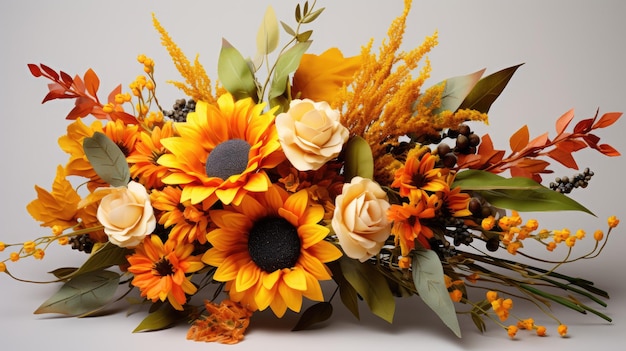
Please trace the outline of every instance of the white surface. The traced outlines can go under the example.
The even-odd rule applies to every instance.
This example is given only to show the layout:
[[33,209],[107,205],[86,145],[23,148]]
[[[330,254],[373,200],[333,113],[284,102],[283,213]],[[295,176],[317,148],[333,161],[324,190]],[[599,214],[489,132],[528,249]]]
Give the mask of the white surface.
[[[73,104],[59,101],[39,104],[47,90],[45,80],[32,78],[25,64],[42,63],[71,74],[82,74],[91,66],[100,77],[103,96],[120,82],[124,88],[142,71],[135,58],[140,52],[155,58],[159,97],[166,106],[182,95],[164,81],[180,79],[150,22],[153,11],[189,58],[197,54],[212,78],[216,78],[215,68],[222,36],[248,56],[253,54],[256,31],[268,1],[102,1],[1,1],[0,5],[0,44],[2,51],[0,103],[4,124],[0,131],[2,162],[0,193],[2,201],[0,241],[20,242],[46,233],[28,215],[24,206],[35,197],[34,183],[49,189],[57,164],[64,164],[67,159],[56,143],[68,123],[63,119]],[[619,1],[472,1],[415,1],[408,23],[404,47],[412,48],[438,28],[441,42],[430,55],[433,71],[430,83],[485,68],[490,73],[525,61],[492,109],[490,128],[475,128],[490,133],[499,147],[508,148],[508,136],[527,123],[533,136],[548,131],[554,136],[554,120],[573,107],[578,119],[590,117],[596,112],[626,111],[626,78],[624,42],[626,3]],[[401,345],[424,349],[522,350],[555,347],[572,350],[587,350],[600,345],[613,345],[622,341],[626,317],[626,294],[623,249],[626,243],[622,225],[601,258],[566,267],[565,272],[589,278],[612,295],[607,313],[615,319],[610,325],[591,315],[583,316],[556,306],[557,315],[570,326],[570,338],[560,339],[552,326],[550,338],[539,338],[521,331],[517,341],[509,341],[505,333],[490,323],[487,335],[479,335],[468,318],[461,317],[464,339],[457,340],[417,299],[399,302],[395,325],[388,325],[362,308],[363,321],[358,322],[336,301],[335,314],[325,328],[299,333],[288,332],[295,319],[276,320],[267,314],[257,314],[244,342],[236,346],[207,345],[185,341],[185,327],[155,333],[131,334],[144,314],[126,316],[125,311],[97,318],[75,319],[32,315],[33,311],[58,287],[22,284],[0,275],[0,338],[4,349],[21,350],[50,349],[80,350],[151,349],[297,349],[301,350],[393,348]],[[330,46],[338,46],[347,55],[355,55],[372,36],[379,43],[392,19],[401,13],[402,1],[371,1],[335,2],[319,0],[318,5],[328,8],[312,26],[314,43],[310,52],[320,53]],[[575,193],[575,197],[597,214],[598,218],[576,213],[537,216],[543,227],[585,229],[589,233],[606,227],[605,218],[613,214],[623,217],[623,158],[609,159],[586,149],[577,156],[581,168],[588,166],[597,173],[587,190]],[[26,260],[9,266],[15,274],[27,279],[45,279],[47,270],[80,262],[81,256],[64,248],[52,247],[43,261]],[[625,153],[624,120],[599,134],[603,140]],[[295,1],[272,1],[279,19],[291,24]],[[523,316],[528,314],[549,324],[538,311],[519,308],[513,311]],[[571,175],[576,172],[556,167],[557,175]],[[587,248],[583,243],[576,247],[582,252]]]

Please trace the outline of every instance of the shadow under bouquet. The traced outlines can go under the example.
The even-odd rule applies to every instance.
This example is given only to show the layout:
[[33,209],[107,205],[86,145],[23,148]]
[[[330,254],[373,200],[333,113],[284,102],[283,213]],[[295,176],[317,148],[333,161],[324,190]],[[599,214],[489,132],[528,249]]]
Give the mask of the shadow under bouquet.
[[[308,53],[313,31],[304,29],[324,12],[308,2],[296,7],[294,24],[278,21],[271,7],[266,11],[257,35],[256,55],[249,59],[224,39],[218,58],[218,83],[214,85],[200,62],[188,60],[154,15],[152,21],[183,80],[171,82],[186,95],[170,108],[163,107],[157,98],[154,60],[142,54],[137,57],[144,72],[124,90],[118,85],[103,101],[99,97],[99,78],[93,70],[76,77],[41,64],[28,66],[32,75],[52,81],[43,102],[73,98],[76,106],[69,112],[67,134],[60,137],[58,146],[70,156],[66,165],[59,165],[50,191],[36,185],[36,197],[26,210],[52,234],[18,244],[0,243],[0,250],[15,248],[0,264],[0,271],[12,277],[9,264],[29,256],[42,260],[49,244],[58,243],[86,253],[83,265],[52,270],[54,281],[63,285],[35,312],[87,316],[121,301],[146,307],[147,316],[134,331],[160,330],[181,322],[192,323],[187,338],[199,341],[240,342],[254,312],[269,309],[280,319],[288,310],[301,314],[294,330],[304,329],[330,318],[337,299],[359,318],[359,300],[364,300],[373,314],[392,323],[397,298],[411,298],[430,307],[456,336],[461,336],[457,315],[468,315],[482,332],[489,321],[503,328],[512,339],[521,328],[546,336],[547,327],[511,313],[514,299],[529,301],[554,319],[558,334],[565,335],[568,327],[549,311],[552,303],[611,320],[584,300],[605,308],[608,293],[594,286],[591,281],[558,273],[559,265],[598,256],[619,220],[611,215],[606,233],[598,229],[592,236],[597,245],[587,254],[571,258],[572,247],[586,236],[584,231],[541,229],[537,220],[521,217],[521,212],[574,210],[591,213],[567,194],[574,189],[586,187],[594,173],[589,170],[542,186],[542,174],[550,173],[551,161],[578,170],[573,153],[589,147],[607,156],[620,155],[594,133],[617,122],[622,113],[605,113],[573,123],[575,114],[569,110],[556,120],[556,134],[533,137],[524,125],[510,137],[510,150],[496,148],[489,135],[477,136],[470,123],[487,123],[489,110],[520,65],[485,75],[485,69],[424,87],[432,69],[426,55],[438,44],[437,32],[411,51],[399,50],[411,1],[405,1],[405,11],[390,24],[387,37],[375,54],[373,40],[365,44],[360,55],[346,58],[337,47],[317,55]],[[547,253],[562,245],[569,251],[565,259],[534,258],[524,252],[524,245],[544,245]],[[334,292],[323,291],[320,281],[333,281]],[[304,298],[315,302],[303,309]],[[288,38],[282,45],[279,33]]]

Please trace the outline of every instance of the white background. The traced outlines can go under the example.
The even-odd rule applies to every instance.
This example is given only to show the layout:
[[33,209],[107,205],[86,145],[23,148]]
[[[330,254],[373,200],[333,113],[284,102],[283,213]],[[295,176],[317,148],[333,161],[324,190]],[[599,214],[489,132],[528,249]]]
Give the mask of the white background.
[[[59,1],[4,1],[0,3],[0,45],[2,49],[0,105],[2,109],[0,195],[2,201],[0,242],[21,242],[48,233],[30,218],[24,207],[35,197],[34,183],[49,189],[57,166],[68,160],[56,144],[68,124],[64,117],[74,105],[66,100],[39,104],[47,92],[46,80],[31,77],[26,63],[42,63],[74,75],[93,68],[100,78],[102,99],[120,82],[124,88],[142,71],[135,59],[141,52],[155,59],[159,98],[165,106],[183,96],[164,81],[181,80],[151,24],[152,11],[190,59],[197,53],[212,79],[216,77],[215,67],[222,37],[226,38],[246,56],[254,55],[256,30],[269,1]],[[578,120],[593,116],[594,112],[626,111],[626,54],[624,46],[626,3],[619,1],[432,1],[414,1],[403,46],[408,49],[420,44],[423,38],[438,29],[441,42],[430,55],[433,71],[430,84],[487,67],[487,73],[524,62],[505,91],[490,111],[490,127],[472,126],[481,134],[488,131],[499,148],[508,148],[508,136],[527,123],[533,137],[547,131],[554,135],[554,120],[573,107]],[[425,349],[520,349],[558,347],[581,350],[622,341],[626,317],[624,234],[620,227],[600,258],[563,267],[565,273],[587,277],[612,294],[608,310],[602,310],[615,320],[611,325],[592,315],[584,316],[556,306],[557,316],[570,327],[570,338],[557,337],[554,325],[539,312],[519,306],[513,311],[522,317],[531,316],[549,326],[550,337],[543,339],[522,331],[513,342],[495,324],[488,324],[489,332],[481,336],[467,317],[460,316],[464,337],[458,341],[417,298],[399,302],[395,324],[390,325],[372,316],[363,305],[361,322],[353,318],[337,300],[334,317],[321,329],[296,333],[288,331],[296,318],[292,315],[280,321],[265,313],[256,314],[244,342],[236,346],[208,345],[185,341],[186,326],[156,333],[131,334],[144,314],[127,315],[122,307],[117,314],[81,319],[35,315],[31,313],[58,287],[54,285],[29,285],[0,276],[0,340],[4,349],[25,350],[50,348],[103,350],[126,349],[296,349],[305,350],[336,349],[387,349],[403,346]],[[371,37],[378,43],[385,37],[388,24],[402,12],[402,1],[318,1],[327,11],[309,28],[314,29],[312,53],[319,53],[334,45],[348,55],[356,55]],[[586,149],[576,156],[581,168],[590,167],[596,174],[588,188],[572,195],[597,214],[597,218],[580,213],[537,214],[542,228],[584,228],[591,235],[595,229],[606,229],[606,218],[613,214],[623,217],[623,157],[611,159]],[[79,264],[84,257],[70,249],[53,246],[43,261],[26,260],[8,265],[12,272],[26,279],[48,279],[47,270]],[[598,133],[601,138],[622,152],[626,152],[623,119],[611,128]],[[291,24],[296,2],[274,0],[273,5],[279,19]],[[554,176],[572,175],[576,171],[555,167],[556,173],[545,178],[548,183]],[[585,253],[593,239],[576,245],[577,253]],[[8,249],[0,257],[8,257]]]

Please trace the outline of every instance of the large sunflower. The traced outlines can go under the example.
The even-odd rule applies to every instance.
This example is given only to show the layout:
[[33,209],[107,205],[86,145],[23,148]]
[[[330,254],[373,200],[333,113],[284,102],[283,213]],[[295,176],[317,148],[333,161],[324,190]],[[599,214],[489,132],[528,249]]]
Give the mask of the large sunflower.
[[254,103],[252,99],[234,101],[231,94],[224,94],[217,100],[217,106],[200,101],[196,105],[196,111],[187,115],[187,122],[176,125],[176,130],[181,137],[164,138],[160,141],[171,153],[160,156],[158,163],[169,168],[173,172],[162,179],[165,184],[182,186],[181,202],[190,200],[192,204],[204,202],[207,207],[220,200],[225,204],[239,204],[247,192],[262,192],[267,190],[271,183],[263,169],[274,167],[284,160],[275,128],[273,111],[263,113],[264,105]]
[[338,248],[324,239],[329,234],[329,229],[318,224],[325,214],[321,205],[310,203],[308,192],[303,190],[291,195],[278,186],[271,186],[267,192],[246,196],[239,206],[229,206],[222,210],[214,210],[210,212],[211,218],[218,228],[207,234],[207,239],[214,246],[201,257],[204,262],[218,268],[213,276],[215,280],[224,282],[232,300],[241,303],[252,311],[270,308],[279,317],[283,316],[287,308],[299,313],[302,303],[302,296],[317,301],[323,301],[323,296],[319,281],[331,279],[331,275],[325,263],[338,259],[342,254]]

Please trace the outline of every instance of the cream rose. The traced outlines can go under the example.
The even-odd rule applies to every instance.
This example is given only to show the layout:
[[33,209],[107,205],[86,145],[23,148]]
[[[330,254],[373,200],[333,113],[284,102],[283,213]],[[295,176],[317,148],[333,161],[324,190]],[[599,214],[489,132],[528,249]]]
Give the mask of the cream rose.
[[339,112],[331,108],[327,102],[315,102],[309,99],[300,100],[296,99],[291,101],[289,111],[280,114],[275,118],[275,123],[280,142],[286,156],[295,168],[301,171],[317,170],[329,160],[338,156],[349,136],[348,130],[339,121]]
[[369,179],[360,177],[354,177],[351,182],[344,184],[341,195],[337,196],[335,202],[335,209],[332,221],[332,226],[346,255],[351,258],[358,259],[362,262],[377,254],[390,234],[391,225],[387,218],[387,211],[390,206],[386,193],[377,183]]
[[121,247],[133,247],[138,245],[146,236],[154,231],[156,224],[156,218],[155,218],[149,195],[143,185],[132,180],[127,187],[119,187],[111,188],[109,194],[103,197],[97,210],[97,218],[104,227],[104,231],[107,235],[110,242]]

